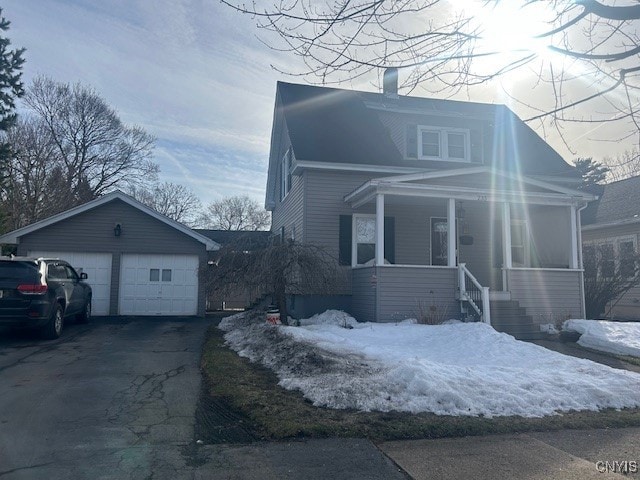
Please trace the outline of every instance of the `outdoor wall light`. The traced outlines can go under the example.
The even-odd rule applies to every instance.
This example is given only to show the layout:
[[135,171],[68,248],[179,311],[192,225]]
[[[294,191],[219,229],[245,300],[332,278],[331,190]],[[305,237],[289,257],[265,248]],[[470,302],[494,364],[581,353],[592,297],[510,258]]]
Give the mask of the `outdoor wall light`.
[[114,229],[114,235],[117,237],[121,236],[122,231],[122,227],[120,223],[116,223]]

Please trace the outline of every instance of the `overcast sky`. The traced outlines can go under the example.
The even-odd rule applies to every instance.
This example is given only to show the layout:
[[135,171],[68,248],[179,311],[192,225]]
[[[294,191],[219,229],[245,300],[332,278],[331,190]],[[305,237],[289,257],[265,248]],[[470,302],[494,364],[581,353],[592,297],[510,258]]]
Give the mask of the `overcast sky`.
[[[13,23],[8,33],[14,47],[27,47],[24,79],[28,84],[34,76],[43,74],[64,82],[79,82],[94,87],[119,113],[125,123],[140,125],[156,137],[155,159],[161,169],[161,179],[183,184],[190,187],[204,203],[229,195],[246,194],[263,203],[276,80],[297,81],[274,71],[271,65],[296,67],[298,60],[270,50],[256,39],[257,32],[251,19],[236,13],[215,0],[5,0],[2,4],[4,16]],[[588,140],[605,136],[603,129],[576,130],[566,135],[578,155],[599,157],[623,150],[625,146]],[[548,140],[569,162],[575,157],[556,136],[549,135]],[[503,97],[485,91],[476,101],[503,102]],[[372,78],[355,87],[373,90]]]

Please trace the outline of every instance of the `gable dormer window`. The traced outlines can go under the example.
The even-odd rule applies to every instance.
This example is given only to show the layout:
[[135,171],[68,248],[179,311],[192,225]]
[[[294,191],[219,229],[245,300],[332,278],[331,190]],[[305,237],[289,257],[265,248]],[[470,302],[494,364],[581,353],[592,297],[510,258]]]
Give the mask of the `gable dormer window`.
[[469,132],[465,129],[446,128],[423,126],[418,126],[418,158],[428,160],[437,160],[463,162],[471,162]]
[[281,192],[280,199],[282,200],[286,197],[289,192],[291,188],[292,172],[292,153],[290,147],[286,152],[282,159],[281,164]]

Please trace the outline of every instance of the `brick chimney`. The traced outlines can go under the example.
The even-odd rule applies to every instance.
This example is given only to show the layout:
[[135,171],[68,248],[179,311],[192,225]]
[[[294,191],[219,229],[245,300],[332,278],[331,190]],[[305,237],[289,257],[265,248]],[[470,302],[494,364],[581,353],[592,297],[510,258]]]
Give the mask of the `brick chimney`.
[[383,76],[383,92],[386,96],[393,97],[397,97],[398,93],[398,69],[394,67],[390,67],[385,70]]

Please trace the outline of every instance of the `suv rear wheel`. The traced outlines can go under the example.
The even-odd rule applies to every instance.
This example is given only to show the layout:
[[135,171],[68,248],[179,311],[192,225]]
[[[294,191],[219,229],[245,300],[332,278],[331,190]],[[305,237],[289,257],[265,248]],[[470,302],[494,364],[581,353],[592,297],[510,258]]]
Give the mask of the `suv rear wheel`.
[[61,305],[57,303],[54,308],[51,316],[48,323],[42,328],[41,333],[44,338],[49,339],[55,339],[59,338],[62,332],[64,323],[63,309]]

